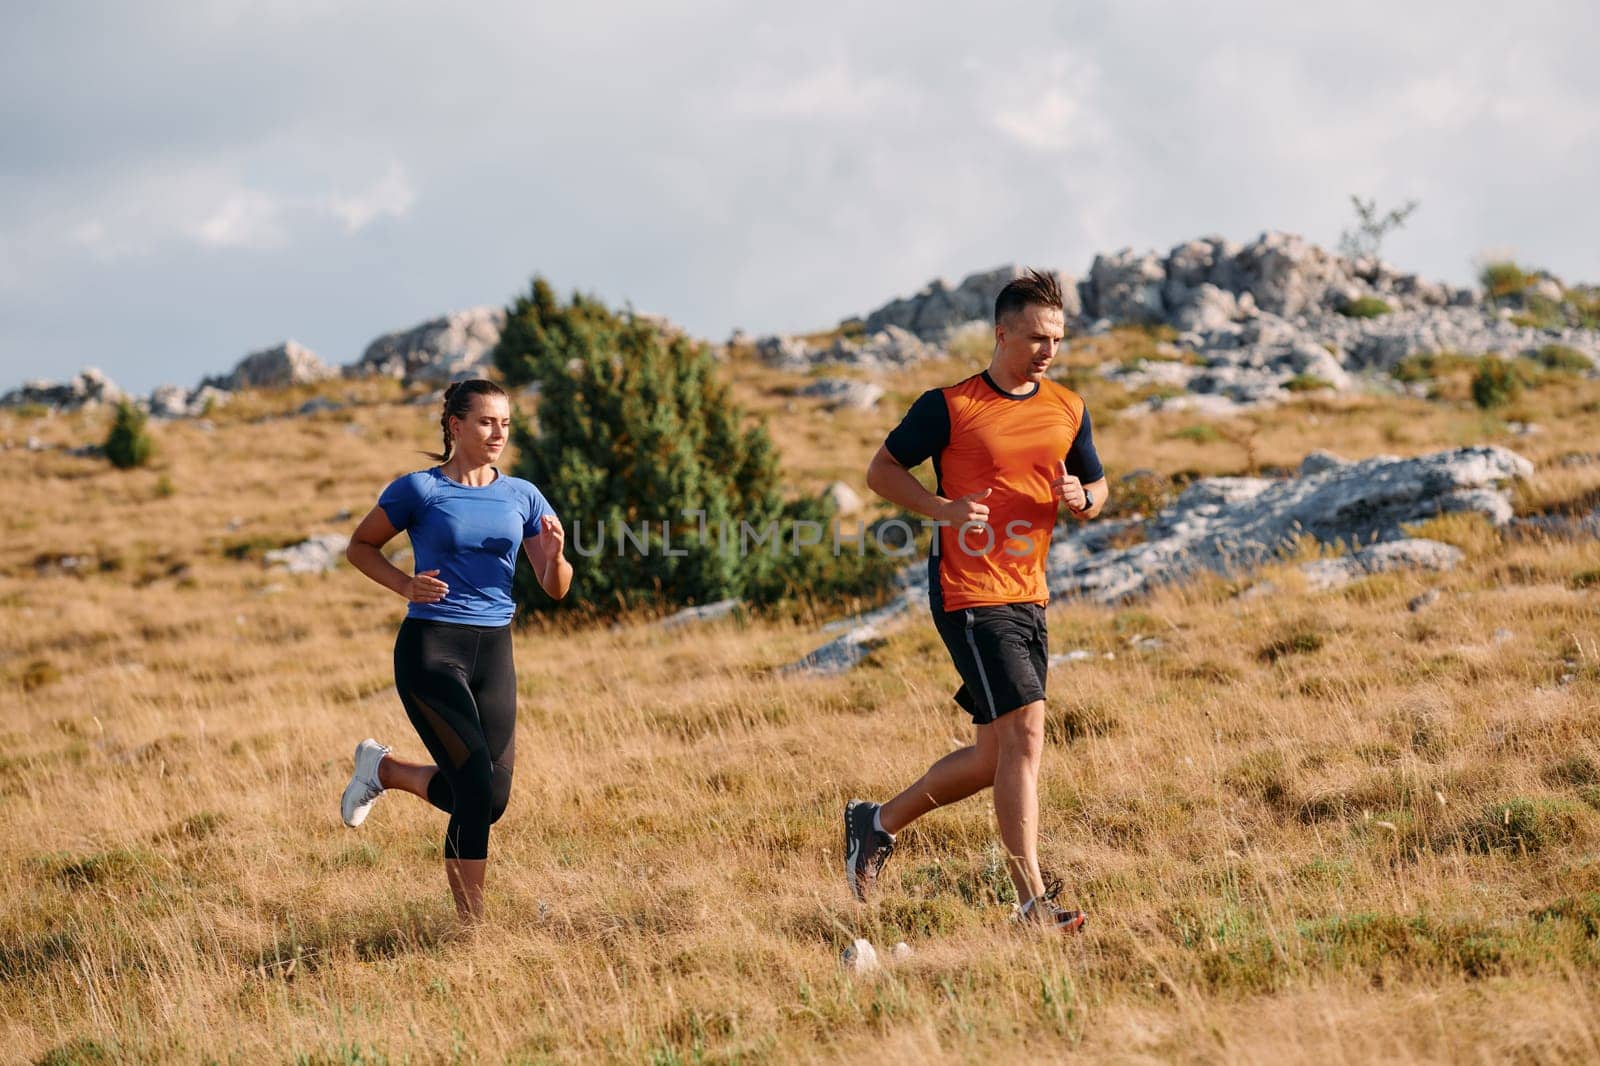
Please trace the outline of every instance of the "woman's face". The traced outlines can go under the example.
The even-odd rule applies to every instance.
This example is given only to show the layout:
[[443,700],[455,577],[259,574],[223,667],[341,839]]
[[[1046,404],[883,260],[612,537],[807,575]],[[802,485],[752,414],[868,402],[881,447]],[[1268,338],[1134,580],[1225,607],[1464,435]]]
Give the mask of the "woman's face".
[[508,439],[511,421],[508,398],[504,395],[478,394],[472,397],[471,405],[465,416],[451,418],[450,423],[455,452],[468,467],[491,465],[498,459]]

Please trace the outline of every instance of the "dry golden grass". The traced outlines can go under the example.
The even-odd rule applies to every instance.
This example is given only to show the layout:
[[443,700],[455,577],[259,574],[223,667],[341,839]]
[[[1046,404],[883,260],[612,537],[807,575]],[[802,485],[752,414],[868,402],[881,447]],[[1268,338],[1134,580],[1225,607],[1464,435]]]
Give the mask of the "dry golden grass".
[[[350,571],[293,578],[263,568],[261,551],[321,529],[349,529],[386,482],[435,444],[432,410],[399,405],[392,389],[365,406],[307,419],[250,420],[294,405],[260,396],[208,432],[193,422],[157,426],[156,466],[127,473],[59,452],[8,451],[0,565],[0,689],[8,698],[1,753],[0,1058],[28,1061],[890,1061],[1077,1058],[1093,1061],[1593,1061],[1600,1056],[1600,544],[1505,537],[1464,522],[1430,526],[1470,555],[1451,575],[1385,574],[1335,592],[1307,592],[1287,565],[1267,572],[1278,592],[1240,600],[1246,579],[1205,579],[1120,608],[1061,602],[1051,609],[1051,648],[1100,654],[1056,671],[1043,783],[1044,858],[1092,915],[1086,936],[1060,943],[1011,932],[986,798],[934,814],[905,834],[877,903],[855,907],[839,876],[839,808],[849,795],[886,796],[969,732],[948,696],[955,679],[930,624],[914,618],[853,675],[800,681],[773,673],[819,641],[813,627],[762,618],[679,630],[529,626],[517,636],[522,731],[512,808],[493,835],[488,926],[474,939],[456,935],[439,868],[442,816],[406,796],[385,796],[361,831],[344,829],[335,809],[353,743],[368,734],[420,754],[391,689],[390,644],[404,605]],[[1103,417],[1098,438],[1111,471],[1234,473],[1294,463],[1317,446],[1354,458],[1489,441],[1511,444],[1539,465],[1518,499],[1524,511],[1575,506],[1600,487],[1600,464],[1572,461],[1600,436],[1594,384],[1574,383],[1523,397],[1545,433],[1515,441],[1500,423],[1463,406],[1371,398],[1311,400],[1218,426],[1235,439],[1175,436],[1192,416]],[[735,363],[740,400],[769,418],[797,490],[852,482],[895,415],[921,389],[971,370],[950,364],[909,374],[878,412],[821,417],[785,377]],[[0,418],[0,439],[78,444],[104,436],[105,417]],[[870,979],[842,974],[837,951],[859,935],[913,945],[912,958]],[[1406,603],[1431,587],[1441,596],[1417,614]]]

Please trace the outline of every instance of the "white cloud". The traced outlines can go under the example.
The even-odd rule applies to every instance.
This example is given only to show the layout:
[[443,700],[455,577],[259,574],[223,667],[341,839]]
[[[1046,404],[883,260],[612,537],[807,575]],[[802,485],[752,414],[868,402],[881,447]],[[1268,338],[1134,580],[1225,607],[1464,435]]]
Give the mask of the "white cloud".
[[192,230],[192,236],[200,244],[211,247],[262,250],[280,247],[288,242],[289,237],[285,224],[285,216],[289,203],[261,190],[241,189],[232,192]]
[[327,208],[343,225],[346,232],[355,233],[382,217],[403,218],[409,213],[417,198],[417,192],[406,171],[398,162],[392,162],[384,175],[366,188],[351,196],[334,196],[327,202]]
[[886,77],[861,74],[840,57],[834,57],[825,64],[795,77],[785,77],[767,69],[728,91],[719,87],[718,95],[726,94],[728,113],[734,117],[760,120],[805,119],[851,120],[882,113],[891,109],[909,109],[915,102],[907,88]]
[[1072,58],[1060,58],[1037,76],[1030,77],[1025,73],[1009,81],[996,102],[991,118],[994,127],[1013,143],[1032,152],[1054,154],[1088,146],[1103,139],[1106,132],[1091,101],[1096,85],[1096,72],[1092,66]]

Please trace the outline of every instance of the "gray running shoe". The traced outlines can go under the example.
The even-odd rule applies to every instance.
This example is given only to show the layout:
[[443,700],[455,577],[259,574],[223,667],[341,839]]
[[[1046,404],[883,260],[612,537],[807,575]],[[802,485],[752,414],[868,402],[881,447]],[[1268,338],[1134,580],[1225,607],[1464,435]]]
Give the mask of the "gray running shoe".
[[865,901],[895,847],[895,836],[874,827],[875,817],[881,805],[863,800],[850,800],[844,809],[845,839],[845,874],[852,891],[858,900]]
[[1033,923],[1047,929],[1052,929],[1067,933],[1080,932],[1086,921],[1086,915],[1078,910],[1069,910],[1056,906],[1055,901],[1064,887],[1059,879],[1051,882],[1042,894],[1022,905],[1014,915],[1014,920],[1022,924]]
[[343,793],[341,801],[341,813],[344,823],[351,828],[360,827],[376,799],[385,791],[379,783],[378,768],[381,761],[391,750],[368,737],[360,742],[355,749],[353,774]]

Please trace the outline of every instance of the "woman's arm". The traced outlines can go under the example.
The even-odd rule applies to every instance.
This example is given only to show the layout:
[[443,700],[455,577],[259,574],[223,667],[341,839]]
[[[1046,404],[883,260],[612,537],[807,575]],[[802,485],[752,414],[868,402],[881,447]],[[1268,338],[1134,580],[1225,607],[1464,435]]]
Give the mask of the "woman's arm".
[[573,574],[573,567],[564,557],[564,531],[558,518],[553,515],[547,514],[541,517],[539,535],[523,540],[524,551],[533,567],[537,580],[545,592],[554,599],[563,599],[569,590]]
[[410,576],[390,562],[382,553],[381,548],[398,533],[381,507],[374,507],[353,532],[345,557],[353,566],[375,582],[412,602],[431,603],[443,599],[448,592],[448,586],[437,578],[437,569]]

